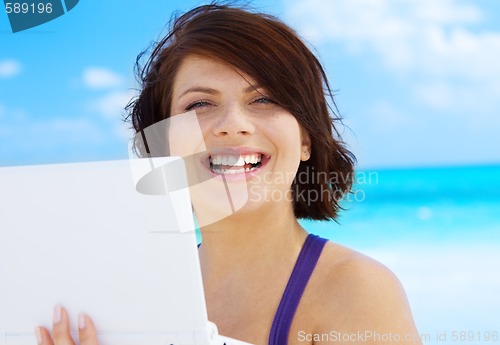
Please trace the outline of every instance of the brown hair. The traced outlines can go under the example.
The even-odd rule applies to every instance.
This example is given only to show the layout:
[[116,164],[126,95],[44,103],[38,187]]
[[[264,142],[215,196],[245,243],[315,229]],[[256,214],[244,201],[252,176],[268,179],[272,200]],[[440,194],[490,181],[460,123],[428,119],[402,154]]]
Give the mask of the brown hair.
[[[278,104],[289,111],[309,134],[311,139],[311,158],[301,163],[292,186],[295,217],[318,220],[336,219],[340,207],[339,203],[344,194],[350,192],[353,180],[354,155],[347,150],[334,124],[339,118],[336,114],[336,105],[325,73],[320,63],[292,29],[273,16],[224,5],[211,4],[197,7],[179,17],[172,20],[169,33],[155,45],[144,66],[139,65],[145,52],[139,55],[136,62],[136,71],[141,87],[140,95],[127,106],[133,127],[138,134],[147,127],[170,116],[170,108],[175,76],[184,58],[190,54],[197,54],[224,61],[252,77],[260,85],[267,89]],[[331,100],[332,106],[328,106],[327,97]]]

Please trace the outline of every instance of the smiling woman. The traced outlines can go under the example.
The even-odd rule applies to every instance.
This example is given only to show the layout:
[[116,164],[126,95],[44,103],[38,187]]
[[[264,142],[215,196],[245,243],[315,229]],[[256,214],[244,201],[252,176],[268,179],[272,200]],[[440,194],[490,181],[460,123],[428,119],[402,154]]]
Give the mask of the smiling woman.
[[[351,189],[354,157],[345,147],[335,126],[341,123],[327,103],[328,97],[334,103],[326,76],[320,63],[291,29],[274,17],[228,6],[208,5],[193,9],[174,21],[170,33],[156,45],[144,67],[137,66],[142,86],[140,95],[129,107],[132,122],[139,140],[147,129],[168,119],[171,126],[163,153],[188,157],[201,153],[186,167],[203,182],[191,188],[192,203],[203,238],[199,253],[209,317],[223,334],[256,344],[305,344],[338,343],[338,338],[311,336],[321,334],[353,334],[360,332],[380,335],[362,340],[369,344],[386,344],[389,334],[391,343],[419,344],[414,325],[404,292],[395,276],[382,265],[359,253],[308,233],[297,221],[301,218],[320,220],[336,219],[339,209],[339,200]],[[72,344],[64,314],[54,328],[55,343]],[[84,345],[95,345],[95,331],[89,318],[85,316],[80,330]],[[193,127],[175,127],[186,118],[196,120]],[[136,140],[136,150],[143,155],[148,149]],[[47,330],[43,330],[43,345],[52,343]],[[227,214],[228,197],[233,210]]]
[[[309,173],[313,166],[318,173],[334,171],[345,177],[332,183],[326,179],[317,184],[293,184],[292,189],[297,196],[305,195],[304,191],[312,189],[319,195],[326,195],[321,202],[310,204],[304,198],[298,199],[294,206],[296,217],[323,220],[335,218],[339,208],[337,203],[345,192],[349,191],[352,183],[353,157],[345,148],[332,121],[338,118],[332,109],[328,109],[327,96],[335,104],[325,72],[317,59],[290,28],[272,16],[242,11],[238,9],[214,5],[197,7],[174,21],[170,32],[155,47],[144,67],[137,65],[143,88],[139,97],[131,107],[132,123],[137,132],[173,115],[172,111],[183,111],[187,109],[172,109],[174,83],[186,56],[197,55],[227,64],[237,69],[237,73],[244,73],[246,77],[251,77],[254,83],[247,82],[245,91],[259,91],[258,86],[266,89],[271,101],[291,113],[310,137],[312,148],[309,159],[299,166],[298,175]],[[201,75],[191,76],[191,85],[182,92],[204,89],[213,95],[216,90],[206,85],[201,85],[198,79]]]

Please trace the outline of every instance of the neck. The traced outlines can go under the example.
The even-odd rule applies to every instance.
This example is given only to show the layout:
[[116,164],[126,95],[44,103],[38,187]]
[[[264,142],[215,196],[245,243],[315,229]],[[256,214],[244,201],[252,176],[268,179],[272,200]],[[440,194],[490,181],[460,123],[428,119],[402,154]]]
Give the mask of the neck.
[[278,210],[270,207],[264,212],[254,212],[236,213],[216,223],[201,228],[203,243],[199,250],[201,266],[204,280],[217,280],[223,277],[236,277],[242,275],[249,275],[253,272],[258,272],[265,268],[273,267],[284,262],[293,262],[298,254],[307,234],[297,221],[290,206],[285,212],[282,207]]

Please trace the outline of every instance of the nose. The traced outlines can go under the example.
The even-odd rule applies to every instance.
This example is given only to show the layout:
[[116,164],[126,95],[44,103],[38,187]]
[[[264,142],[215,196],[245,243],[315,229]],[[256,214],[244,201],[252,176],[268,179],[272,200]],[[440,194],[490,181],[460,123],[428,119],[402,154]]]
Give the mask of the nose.
[[214,135],[219,136],[224,136],[229,137],[236,136],[247,136],[252,134],[256,131],[253,123],[249,115],[238,104],[232,104],[227,106],[222,110],[217,119],[213,127],[213,131]]

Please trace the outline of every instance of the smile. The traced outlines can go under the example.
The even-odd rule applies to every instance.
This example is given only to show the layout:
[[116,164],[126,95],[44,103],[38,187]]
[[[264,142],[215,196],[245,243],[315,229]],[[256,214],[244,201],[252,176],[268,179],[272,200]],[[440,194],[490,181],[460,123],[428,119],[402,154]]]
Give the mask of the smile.
[[262,165],[262,161],[263,155],[255,153],[254,154],[240,155],[214,154],[209,157],[210,164],[210,168],[213,173],[220,174],[239,174],[253,171]]
[[231,177],[231,180],[235,179],[237,180],[241,178],[246,179],[250,178],[261,170],[269,161],[271,157],[269,155],[258,149],[245,147],[237,147],[235,148],[219,148],[209,151],[208,157],[206,157],[205,164],[208,169],[213,175]]

